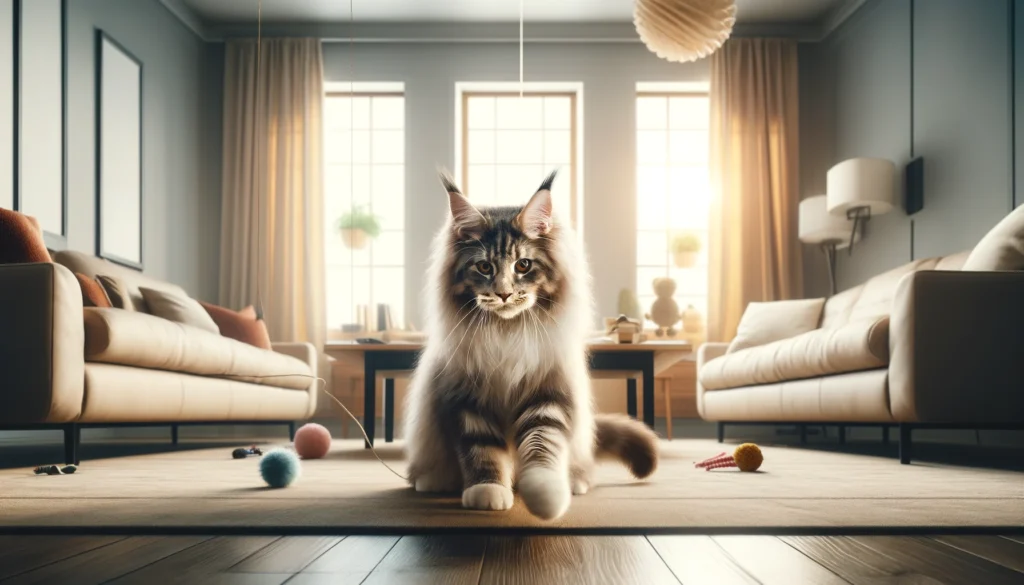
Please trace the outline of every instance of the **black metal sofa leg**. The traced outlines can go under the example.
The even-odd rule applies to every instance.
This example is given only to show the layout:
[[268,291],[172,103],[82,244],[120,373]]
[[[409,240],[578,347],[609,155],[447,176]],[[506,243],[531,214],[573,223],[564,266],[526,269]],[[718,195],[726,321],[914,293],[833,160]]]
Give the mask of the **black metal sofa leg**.
[[725,422],[717,422],[717,439],[718,443],[722,443],[724,441],[725,429]]
[[899,458],[901,464],[908,464],[911,462],[912,452],[912,441],[911,436],[912,426],[908,424],[902,423],[899,426]]
[[296,430],[296,423],[294,422],[290,422],[288,423],[289,433],[289,439],[290,441],[294,441]]
[[70,464],[79,465],[79,460],[78,450],[80,441],[80,429],[77,424],[72,423],[64,426],[63,432],[64,434],[64,454],[65,464]]
[[178,445],[179,441],[179,425],[171,425],[171,439],[172,445]]

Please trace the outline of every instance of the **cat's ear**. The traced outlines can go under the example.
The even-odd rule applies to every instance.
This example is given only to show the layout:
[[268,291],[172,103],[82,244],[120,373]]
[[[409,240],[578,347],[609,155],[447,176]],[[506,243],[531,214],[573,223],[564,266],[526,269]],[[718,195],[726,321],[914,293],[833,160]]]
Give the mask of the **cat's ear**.
[[441,171],[440,176],[441,182],[448,194],[449,200],[449,206],[452,218],[452,229],[461,236],[466,235],[471,236],[480,232],[485,225],[485,217],[469,201],[462,193],[452,178],[447,172]]
[[556,173],[552,172],[545,180],[524,208],[515,219],[516,226],[528,237],[533,238],[541,237],[549,233],[552,227],[552,206],[551,187]]

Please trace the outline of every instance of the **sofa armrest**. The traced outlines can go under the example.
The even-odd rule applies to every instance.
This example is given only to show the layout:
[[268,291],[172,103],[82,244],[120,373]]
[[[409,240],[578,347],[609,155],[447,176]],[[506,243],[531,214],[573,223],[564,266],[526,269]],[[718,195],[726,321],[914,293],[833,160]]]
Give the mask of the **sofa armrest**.
[[[319,364],[316,349],[311,343],[303,342],[272,342],[272,351],[293,357],[309,365],[310,371],[314,377],[319,375]],[[309,404],[306,415],[308,419],[316,411],[319,389],[322,383],[316,379],[310,379],[310,384],[307,389],[309,396]]]
[[54,263],[0,264],[0,386],[0,423],[13,424],[59,423],[74,421],[80,416],[84,397],[84,333],[82,292],[76,277],[64,266]]
[[703,399],[705,389],[700,382],[700,372],[704,364],[716,358],[724,356],[729,347],[730,343],[712,342],[707,342],[698,347],[696,367],[696,398],[698,413],[703,419],[705,417]]
[[891,316],[889,382],[890,409],[895,420],[902,422],[996,424],[1024,422],[1024,272],[972,272],[927,270],[906,274],[897,285]]

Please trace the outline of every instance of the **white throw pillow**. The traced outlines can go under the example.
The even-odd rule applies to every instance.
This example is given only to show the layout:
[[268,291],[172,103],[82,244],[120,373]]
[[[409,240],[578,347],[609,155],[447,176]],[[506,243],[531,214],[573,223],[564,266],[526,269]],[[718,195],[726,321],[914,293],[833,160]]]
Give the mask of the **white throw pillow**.
[[216,323],[198,301],[189,297],[148,288],[140,287],[140,291],[146,302],[150,314],[171,321],[203,329],[219,335],[220,331]]
[[749,303],[742,316],[735,336],[726,353],[732,353],[748,348],[762,345],[789,338],[817,329],[825,302],[824,298]]
[[991,271],[1024,270],[1024,206],[1019,206],[1005,217],[982,238],[969,255],[962,268],[965,271]]

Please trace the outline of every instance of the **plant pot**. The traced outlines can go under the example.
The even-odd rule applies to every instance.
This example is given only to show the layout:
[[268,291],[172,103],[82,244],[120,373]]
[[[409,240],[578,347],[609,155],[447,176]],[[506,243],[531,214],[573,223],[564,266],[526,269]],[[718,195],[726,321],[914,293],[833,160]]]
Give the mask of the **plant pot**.
[[341,229],[341,235],[345,246],[351,249],[365,249],[367,242],[367,236],[366,232],[360,229]]
[[689,268],[694,266],[697,261],[697,251],[674,251],[674,262],[677,268]]

